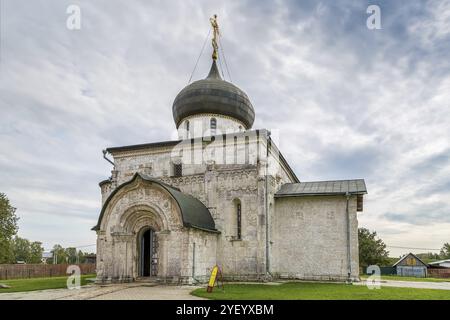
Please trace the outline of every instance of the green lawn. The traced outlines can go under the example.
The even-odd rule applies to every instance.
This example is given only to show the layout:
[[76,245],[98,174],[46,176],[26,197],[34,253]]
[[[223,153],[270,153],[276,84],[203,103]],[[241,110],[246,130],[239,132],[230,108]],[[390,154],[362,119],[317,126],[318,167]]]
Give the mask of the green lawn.
[[[0,280],[0,283],[5,284],[11,286],[11,288],[0,288],[0,293],[13,292],[29,291],[49,289],[66,288],[67,284],[66,283],[68,276],[62,277],[35,278],[24,279]],[[81,285],[85,285],[88,283],[87,278],[95,278],[95,273],[90,275],[81,275]]]
[[226,284],[223,292],[221,288],[214,288],[214,293],[207,293],[205,288],[196,289],[191,294],[196,296],[219,300],[450,300],[450,290],[421,289],[403,288],[383,287],[380,289],[369,289],[365,286],[341,284],[288,282],[280,285],[250,284]]
[[[450,278],[425,278],[409,277],[405,277],[394,275],[382,275],[380,280],[386,280],[405,281],[428,282],[450,282]],[[369,277],[366,275],[362,275],[360,276],[361,280],[365,280]]]

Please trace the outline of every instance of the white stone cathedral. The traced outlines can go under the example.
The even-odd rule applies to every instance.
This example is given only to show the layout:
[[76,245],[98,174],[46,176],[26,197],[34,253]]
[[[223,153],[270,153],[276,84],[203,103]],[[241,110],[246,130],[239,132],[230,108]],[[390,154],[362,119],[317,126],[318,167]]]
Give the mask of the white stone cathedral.
[[97,282],[116,282],[133,281],[140,278],[173,283],[196,283],[206,281],[214,265],[220,266],[224,279],[238,280],[293,279],[354,281],[359,279],[357,211],[362,211],[363,195],[366,191],[364,180],[301,182],[279,151],[267,129],[252,129],[255,111],[247,95],[235,85],[222,79],[216,66],[217,48],[213,37],[214,54],[211,69],[206,78],[189,84],[175,98],[172,109],[179,140],[109,148],[104,151],[113,157],[113,168],[111,178],[101,182],[102,207],[95,230],[97,234]]

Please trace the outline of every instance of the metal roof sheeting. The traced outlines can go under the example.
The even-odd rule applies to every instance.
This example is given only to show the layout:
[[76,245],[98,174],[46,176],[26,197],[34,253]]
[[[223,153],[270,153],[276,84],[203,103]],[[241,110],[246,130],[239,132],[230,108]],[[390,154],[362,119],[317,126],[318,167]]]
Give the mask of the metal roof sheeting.
[[450,259],[445,259],[447,260],[443,260],[431,262],[427,263],[430,265],[434,265],[447,264],[447,263],[450,264]]
[[344,195],[348,193],[351,194],[366,194],[367,191],[364,179],[355,179],[351,180],[344,180],[322,181],[318,181],[294,183],[289,183],[282,185],[279,191],[275,195],[275,197],[298,196],[330,195]]

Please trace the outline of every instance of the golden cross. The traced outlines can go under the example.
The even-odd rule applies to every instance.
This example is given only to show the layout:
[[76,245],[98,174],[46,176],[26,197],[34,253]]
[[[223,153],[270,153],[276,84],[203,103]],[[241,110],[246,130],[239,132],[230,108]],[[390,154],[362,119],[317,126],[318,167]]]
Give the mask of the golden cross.
[[217,21],[217,15],[215,14],[214,16],[210,18],[210,22],[213,29],[212,45],[213,49],[212,58],[213,60],[217,60],[218,56],[218,43],[219,31],[219,27]]

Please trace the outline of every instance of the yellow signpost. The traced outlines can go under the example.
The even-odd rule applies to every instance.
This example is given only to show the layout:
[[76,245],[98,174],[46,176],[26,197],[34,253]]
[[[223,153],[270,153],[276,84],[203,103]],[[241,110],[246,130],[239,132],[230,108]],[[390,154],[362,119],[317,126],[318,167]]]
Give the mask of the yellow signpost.
[[223,283],[222,274],[220,268],[216,265],[215,265],[212,270],[207,289],[208,294],[209,293],[211,293],[215,284],[216,283],[218,278],[217,277],[219,276],[222,283],[222,289],[223,287]]

